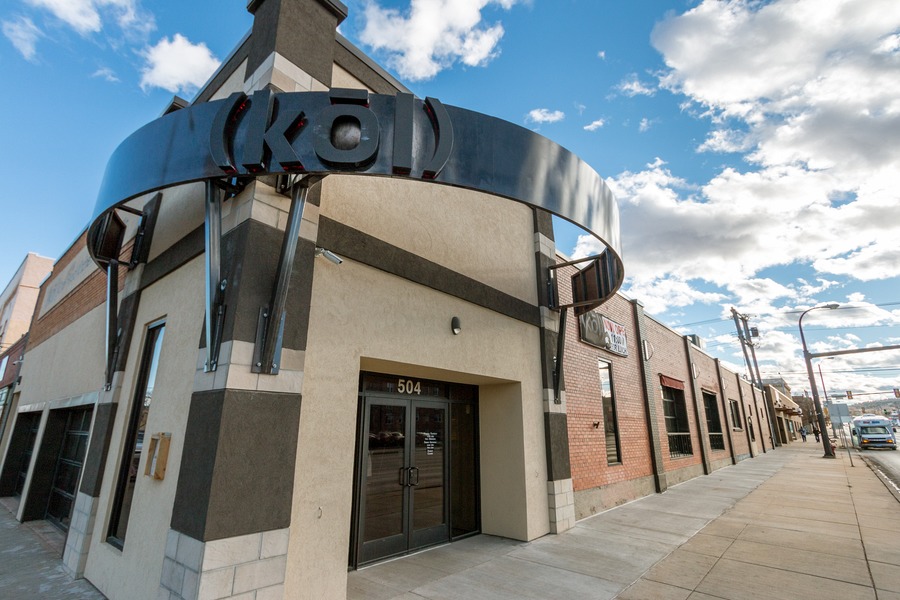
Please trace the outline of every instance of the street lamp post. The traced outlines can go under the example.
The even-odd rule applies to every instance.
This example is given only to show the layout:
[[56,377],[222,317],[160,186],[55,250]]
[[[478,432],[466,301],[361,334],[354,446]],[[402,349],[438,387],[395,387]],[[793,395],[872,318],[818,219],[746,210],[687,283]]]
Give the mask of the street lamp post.
[[835,458],[835,454],[828,435],[824,416],[817,389],[813,370],[811,362],[811,357],[807,347],[802,327],[802,321],[804,316],[813,310],[826,308],[832,310],[840,306],[836,303],[832,303],[824,305],[813,307],[803,312],[799,319],[798,324],[802,345],[803,353],[817,417],[820,432],[822,432],[822,439],[824,451],[824,458]]

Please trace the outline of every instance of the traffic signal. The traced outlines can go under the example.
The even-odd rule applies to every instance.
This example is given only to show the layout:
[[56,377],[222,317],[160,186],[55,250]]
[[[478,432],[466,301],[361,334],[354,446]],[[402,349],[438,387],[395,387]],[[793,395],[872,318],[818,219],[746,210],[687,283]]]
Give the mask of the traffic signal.
[[848,390],[846,395],[848,400],[852,400],[853,398],[852,391]]

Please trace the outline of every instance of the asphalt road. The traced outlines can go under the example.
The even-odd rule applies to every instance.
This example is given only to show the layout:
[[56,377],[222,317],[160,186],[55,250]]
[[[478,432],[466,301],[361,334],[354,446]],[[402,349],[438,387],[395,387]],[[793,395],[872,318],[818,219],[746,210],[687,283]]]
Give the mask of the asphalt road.
[[894,494],[900,498],[900,450],[893,450],[871,449],[864,451],[857,451],[857,454],[863,456],[875,466],[875,471],[881,478],[886,479],[892,484]]

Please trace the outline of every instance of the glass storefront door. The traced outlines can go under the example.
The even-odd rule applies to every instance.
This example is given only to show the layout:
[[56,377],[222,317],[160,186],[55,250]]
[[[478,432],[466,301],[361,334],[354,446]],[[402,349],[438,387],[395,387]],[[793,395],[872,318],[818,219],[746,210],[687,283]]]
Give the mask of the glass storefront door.
[[67,421],[54,475],[52,481],[46,513],[46,518],[64,531],[68,530],[72,509],[75,499],[77,485],[86,454],[92,414],[92,405],[84,408],[67,411]]
[[[352,564],[358,566],[389,557],[405,554],[425,547],[450,541],[453,536],[477,532],[475,443],[474,404],[468,403],[465,413],[472,417],[461,427],[451,425],[451,398],[427,397],[431,392],[446,390],[446,385],[430,386],[410,379],[414,391],[406,394],[405,382],[397,393],[367,393],[362,398],[361,438],[358,451],[356,528]],[[451,458],[450,438],[460,447]],[[453,515],[462,515],[458,524],[451,526]],[[421,399],[423,388],[427,396]]]

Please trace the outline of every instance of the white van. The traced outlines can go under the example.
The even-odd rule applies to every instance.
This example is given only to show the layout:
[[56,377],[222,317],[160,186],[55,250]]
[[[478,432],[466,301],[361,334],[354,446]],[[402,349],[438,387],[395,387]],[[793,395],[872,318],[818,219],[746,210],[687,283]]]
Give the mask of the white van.
[[851,425],[851,438],[854,446],[862,450],[873,448],[888,448],[896,451],[896,438],[891,420],[879,415],[867,414],[853,419]]

